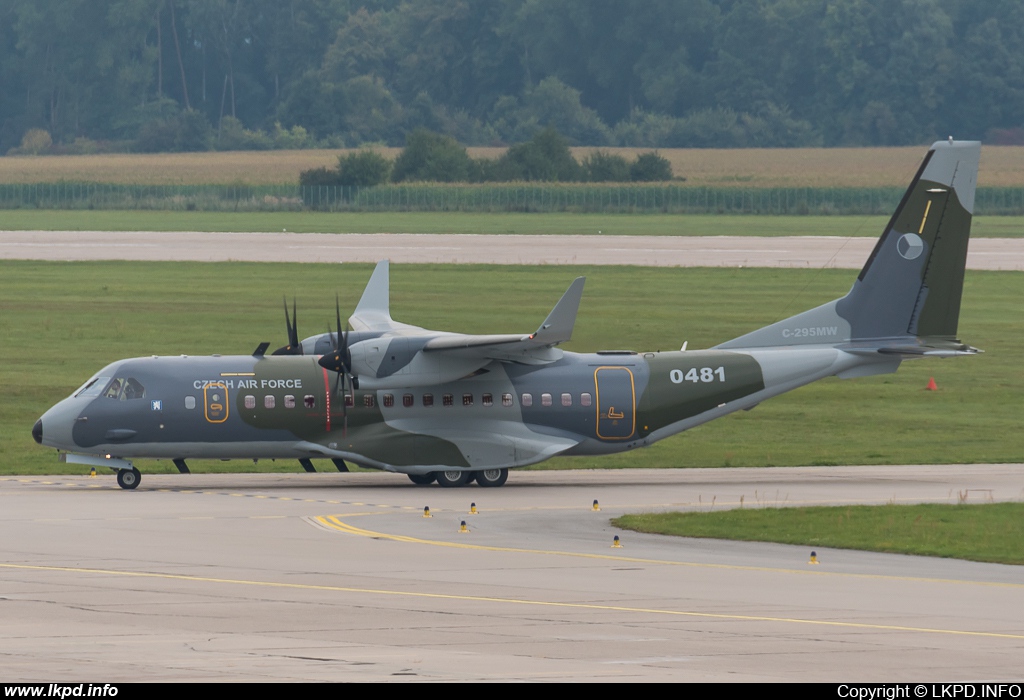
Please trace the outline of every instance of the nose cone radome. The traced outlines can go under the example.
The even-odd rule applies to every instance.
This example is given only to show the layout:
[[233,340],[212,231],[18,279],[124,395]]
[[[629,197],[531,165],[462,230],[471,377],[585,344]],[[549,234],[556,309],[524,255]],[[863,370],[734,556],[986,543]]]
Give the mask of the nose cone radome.
[[76,448],[72,434],[72,429],[81,411],[81,406],[72,400],[64,400],[51,408],[33,425],[32,434],[36,442],[48,447],[52,447],[62,450],[72,450]]

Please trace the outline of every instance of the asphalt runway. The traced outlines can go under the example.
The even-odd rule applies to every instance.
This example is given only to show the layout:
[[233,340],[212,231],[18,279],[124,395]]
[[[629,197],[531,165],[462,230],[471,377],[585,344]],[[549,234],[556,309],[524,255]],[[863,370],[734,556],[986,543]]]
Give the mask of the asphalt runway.
[[[137,492],[117,489],[112,475],[1,478],[0,665],[6,682],[27,681],[667,681],[895,681],[1020,680],[1024,635],[1024,568],[842,550],[816,550],[820,564],[809,564],[809,547],[645,536],[612,528],[610,518],[625,512],[785,505],[1019,500],[1024,494],[1024,465],[514,472],[503,489],[415,487],[399,474],[145,475]],[[617,533],[625,546],[610,547]]]
[[[0,259],[83,260],[144,260],[372,263],[388,257],[394,263],[448,263],[569,265],[630,265],[676,267],[784,267],[861,269],[877,239],[818,236],[784,237],[717,237],[422,234],[345,234],[41,231],[0,231]],[[971,240],[968,261],[969,269],[1024,270],[1024,239],[978,238]]]

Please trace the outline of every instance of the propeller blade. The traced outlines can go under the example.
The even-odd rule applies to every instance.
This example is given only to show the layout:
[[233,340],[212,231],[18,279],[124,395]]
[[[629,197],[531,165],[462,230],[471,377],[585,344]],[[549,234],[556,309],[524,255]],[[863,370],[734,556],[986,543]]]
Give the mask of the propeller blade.
[[348,329],[343,330],[341,325],[340,310],[340,300],[336,294],[336,332],[329,330],[328,334],[331,342],[332,351],[320,357],[317,363],[322,367],[337,374],[334,390],[334,394],[342,396],[343,434],[347,436],[347,401],[348,385],[355,387],[355,379],[350,377],[351,367],[351,356],[348,349]]
[[289,343],[293,348],[298,348],[301,354],[301,348],[297,328],[297,300],[293,299],[292,321],[289,327]]
[[289,316],[286,299],[284,299],[283,303],[286,319],[286,323],[288,338],[288,345],[279,348],[272,353],[274,355],[302,355],[303,351],[298,338],[297,321],[297,307],[294,299],[291,316]]

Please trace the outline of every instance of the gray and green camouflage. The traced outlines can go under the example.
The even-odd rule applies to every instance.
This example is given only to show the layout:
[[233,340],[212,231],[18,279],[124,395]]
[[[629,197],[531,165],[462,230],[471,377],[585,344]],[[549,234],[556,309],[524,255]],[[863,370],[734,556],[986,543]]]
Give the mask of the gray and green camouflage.
[[848,295],[709,349],[696,351],[571,353],[556,347],[570,339],[585,281],[578,277],[535,333],[483,336],[438,332],[396,322],[390,316],[388,262],[378,264],[350,320],[351,332],[310,336],[284,354],[223,357],[151,357],[122,360],[105,367],[78,391],[46,412],[32,430],[37,441],[66,453],[65,460],[119,468],[123,487],[134,488],[140,476],[129,460],[139,458],[173,459],[184,472],[187,458],[250,459],[297,459],[311,469],[310,459],[329,458],[342,470],[346,463],[408,474],[418,483],[502,485],[509,470],[560,455],[600,455],[635,449],[828,376],[847,378],[894,372],[905,359],[978,353],[956,337],[980,149],[979,142],[934,143]]

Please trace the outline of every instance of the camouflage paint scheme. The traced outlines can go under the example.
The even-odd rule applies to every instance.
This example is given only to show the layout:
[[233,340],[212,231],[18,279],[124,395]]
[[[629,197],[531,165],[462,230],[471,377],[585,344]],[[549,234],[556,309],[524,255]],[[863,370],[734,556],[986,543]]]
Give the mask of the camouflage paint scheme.
[[138,484],[138,472],[127,459],[152,458],[186,459],[333,458],[341,470],[345,460],[363,466],[410,474],[414,481],[456,486],[474,478],[482,485],[502,485],[509,470],[560,455],[599,455],[635,449],[830,375],[845,378],[893,372],[904,359],[977,353],[956,338],[980,144],[954,141],[935,143],[847,296],[706,350],[652,353],[610,352],[587,354],[564,352],[555,347],[570,338],[584,283],[578,277],[535,334],[472,336],[432,331],[392,321],[389,310],[389,266],[380,262],[351,318],[346,344],[348,373],[357,389],[344,382],[320,360],[338,347],[338,333],[303,339],[299,355],[211,357],[153,357],[124,360],[105,367],[84,388],[47,411],[32,430],[37,441],[67,453],[67,460],[110,466],[128,475],[126,489]]

